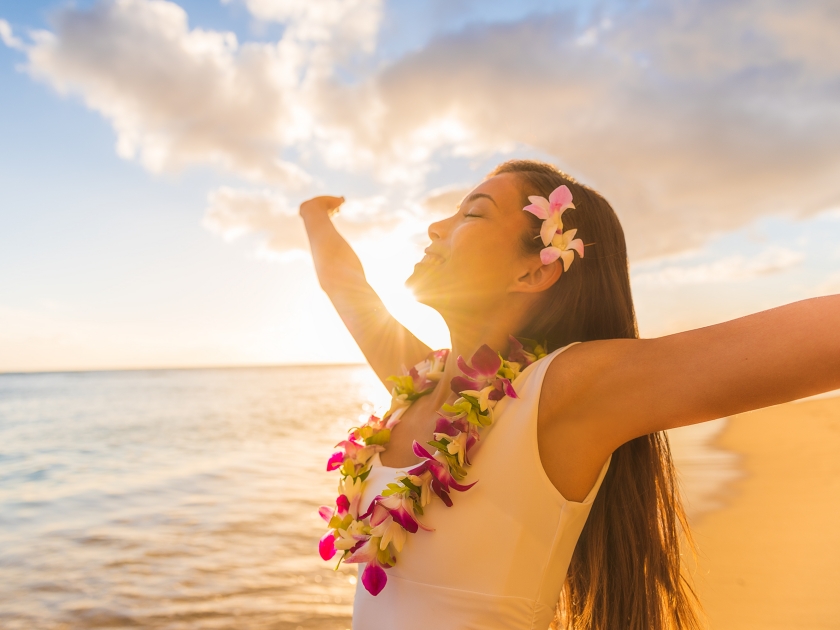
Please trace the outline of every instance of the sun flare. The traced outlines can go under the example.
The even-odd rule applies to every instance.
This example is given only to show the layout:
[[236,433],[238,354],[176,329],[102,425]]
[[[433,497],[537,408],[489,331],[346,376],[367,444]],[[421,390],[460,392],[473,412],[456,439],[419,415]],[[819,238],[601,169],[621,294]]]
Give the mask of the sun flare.
[[414,245],[411,240],[392,237],[368,241],[359,244],[358,250],[364,266],[367,280],[380,297],[390,313],[426,344],[435,349],[448,348],[450,344],[449,333],[443,318],[433,309],[417,301],[411,291],[405,287],[405,281],[411,274],[415,265],[423,256],[422,247]]

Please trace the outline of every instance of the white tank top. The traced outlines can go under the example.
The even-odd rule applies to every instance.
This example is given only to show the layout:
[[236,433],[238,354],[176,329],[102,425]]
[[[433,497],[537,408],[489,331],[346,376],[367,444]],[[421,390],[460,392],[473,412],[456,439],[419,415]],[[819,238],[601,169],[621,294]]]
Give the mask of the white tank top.
[[[566,500],[550,481],[539,459],[537,436],[538,401],[548,363],[572,344],[554,351],[525,368],[513,382],[518,398],[503,397],[494,407],[494,423],[470,452],[472,464],[465,482],[479,481],[467,491],[450,493],[454,504],[450,509],[436,498],[424,509],[423,523],[436,529],[409,534],[395,566],[387,569],[387,585],[376,597],[369,594],[358,580],[354,599],[353,630],[473,630],[495,628],[510,630],[545,630],[550,626],[574,548],[611,460],[607,460],[587,497],[581,502]],[[377,457],[374,462],[360,502],[364,507],[393,480],[396,468],[383,466]]]

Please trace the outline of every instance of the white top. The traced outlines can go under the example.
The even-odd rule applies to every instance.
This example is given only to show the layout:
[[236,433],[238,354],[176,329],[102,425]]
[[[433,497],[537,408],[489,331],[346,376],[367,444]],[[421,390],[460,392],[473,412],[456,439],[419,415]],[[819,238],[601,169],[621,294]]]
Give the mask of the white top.
[[[519,398],[505,397],[494,406],[494,423],[483,432],[481,439],[470,451],[471,463],[465,483],[478,482],[466,492],[451,491],[454,506],[448,508],[435,496],[420,519],[436,531],[410,534],[395,566],[386,569],[387,584],[377,596],[370,595],[358,580],[354,599],[353,630],[447,630],[498,629],[513,630],[546,630],[550,625],[575,546],[610,462],[609,458],[593,487],[583,502],[567,501],[553,485],[542,467],[538,452],[537,431],[538,405],[542,383],[550,361],[570,346],[565,346],[530,364],[512,381]],[[383,466],[376,456],[360,502],[363,508],[394,479],[396,468]]]

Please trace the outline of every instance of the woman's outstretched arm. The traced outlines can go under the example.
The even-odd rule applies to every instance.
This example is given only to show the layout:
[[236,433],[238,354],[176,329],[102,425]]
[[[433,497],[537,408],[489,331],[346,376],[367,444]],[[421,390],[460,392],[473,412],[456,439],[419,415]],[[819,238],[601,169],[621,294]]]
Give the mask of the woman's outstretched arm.
[[[554,359],[546,371],[539,407],[539,445],[542,462],[553,481],[566,484],[567,496],[586,494],[607,456],[626,441],[654,432],[707,421],[840,388],[840,295],[804,300],[712,326],[652,339],[621,339],[594,341],[575,345]],[[794,430],[807,430],[807,427],[790,427]]]
[[398,373],[403,365],[409,367],[422,360],[432,349],[418,339],[389,313],[379,297],[366,280],[361,262],[351,247],[335,228],[330,217],[345,200],[339,197],[321,196],[304,202],[300,207],[300,215],[304,221],[320,286],[327,294],[341,318],[365,356],[374,371],[389,391],[393,385],[385,380],[388,376]]

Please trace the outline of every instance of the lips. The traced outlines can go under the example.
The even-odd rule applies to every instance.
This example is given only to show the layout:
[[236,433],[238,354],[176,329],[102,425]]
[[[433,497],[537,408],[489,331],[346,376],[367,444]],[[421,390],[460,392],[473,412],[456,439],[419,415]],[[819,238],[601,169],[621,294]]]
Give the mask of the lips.
[[438,265],[444,263],[444,258],[438,255],[427,252],[421,260],[420,262],[425,264],[434,265]]
[[425,255],[420,262],[434,265],[436,264],[440,264],[445,261],[444,257],[431,250],[431,248],[424,249]]

